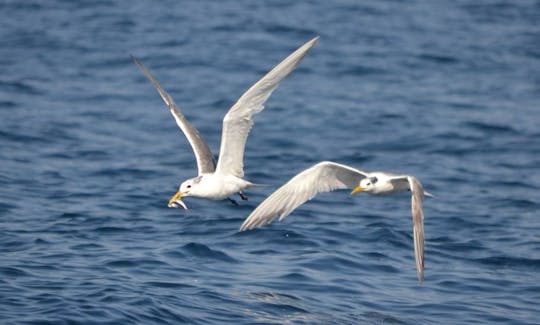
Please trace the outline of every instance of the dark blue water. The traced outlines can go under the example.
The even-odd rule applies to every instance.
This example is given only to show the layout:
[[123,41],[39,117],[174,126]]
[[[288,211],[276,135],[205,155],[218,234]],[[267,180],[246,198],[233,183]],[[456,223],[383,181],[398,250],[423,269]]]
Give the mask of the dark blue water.
[[[351,324],[536,323],[540,322],[540,7],[539,1],[219,1],[49,1],[1,1],[0,10],[0,318],[2,323],[195,323],[204,324],[240,323]],[[249,191],[250,200],[237,207],[227,203],[188,198],[189,212],[165,208],[179,181],[197,174],[192,152],[157,93],[128,57],[132,53],[142,58],[218,153],[222,117],[244,90],[294,49],[317,34],[322,40],[269,100],[266,110],[259,115],[247,145],[245,163],[247,179],[269,186]],[[320,195],[283,221],[252,232],[236,232],[253,207],[293,175],[319,160],[332,160],[366,169],[415,174],[436,198],[425,201],[426,263],[425,283],[418,285],[415,269],[409,199],[406,193],[391,197],[351,196],[345,191]]]

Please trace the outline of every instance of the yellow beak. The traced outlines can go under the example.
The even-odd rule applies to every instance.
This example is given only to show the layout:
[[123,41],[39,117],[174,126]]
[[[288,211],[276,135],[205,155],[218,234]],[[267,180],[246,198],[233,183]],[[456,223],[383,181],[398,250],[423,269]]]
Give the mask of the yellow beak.
[[355,187],[351,193],[351,195],[352,195],[356,194],[365,190],[366,189],[360,186],[357,186],[356,189]]
[[177,200],[182,198],[182,194],[179,190],[176,194],[171,197],[168,203],[168,205],[170,205]]

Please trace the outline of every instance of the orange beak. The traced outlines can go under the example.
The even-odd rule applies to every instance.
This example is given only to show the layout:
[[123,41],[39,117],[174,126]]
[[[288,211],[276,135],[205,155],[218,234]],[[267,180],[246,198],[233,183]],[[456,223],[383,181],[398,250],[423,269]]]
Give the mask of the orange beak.
[[[181,199],[182,197],[182,193],[179,191],[169,199],[169,204],[166,206],[170,207],[168,208],[175,207],[173,203],[177,203],[180,205],[185,209],[187,209],[187,208],[184,203]],[[182,202],[180,203],[177,202]]]
[[357,186],[356,189],[355,187],[351,193],[351,195],[352,195],[356,194],[365,190],[365,188],[360,186]]

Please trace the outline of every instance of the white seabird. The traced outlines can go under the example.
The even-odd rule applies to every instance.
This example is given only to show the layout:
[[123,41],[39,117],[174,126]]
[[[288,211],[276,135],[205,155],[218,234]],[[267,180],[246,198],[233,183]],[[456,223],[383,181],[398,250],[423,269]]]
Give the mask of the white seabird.
[[318,36],[303,45],[286,58],[246,91],[230,109],[223,119],[222,133],[219,158],[216,165],[212,152],[195,127],[190,124],[176,105],[171,97],[141,61],[132,56],[132,58],[144,74],[153,84],[169,108],[178,125],[188,139],[196,158],[198,167],[198,176],[187,180],[180,184],[178,192],[169,199],[168,207],[186,207],[182,201],[182,197],[191,196],[215,200],[222,200],[227,198],[235,203],[229,196],[235,193],[239,193],[243,200],[248,199],[242,194],[243,190],[256,185],[244,179],[243,160],[246,141],[253,124],[253,115],[262,111],[266,101],[282,80],[292,72],[318,40]]
[[288,216],[292,211],[305,202],[313,198],[316,194],[341,189],[352,189],[351,194],[364,192],[375,195],[392,193],[407,190],[411,190],[411,202],[413,222],[414,249],[418,279],[422,283],[424,275],[424,253],[423,202],[424,196],[433,196],[423,189],[422,184],[412,175],[397,175],[384,172],[374,172],[368,173],[358,169],[337,163],[325,161],[317,164],[299,173],[264,200],[247,218],[241,226],[240,231],[252,229],[269,223],[277,217],[281,220]]

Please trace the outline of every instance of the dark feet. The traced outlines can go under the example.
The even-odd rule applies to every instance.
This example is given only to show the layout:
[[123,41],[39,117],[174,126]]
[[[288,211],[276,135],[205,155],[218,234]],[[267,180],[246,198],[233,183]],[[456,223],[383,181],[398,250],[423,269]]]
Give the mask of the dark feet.
[[235,206],[238,206],[239,204],[233,199],[229,197],[230,198],[226,198]]
[[242,192],[238,192],[238,193],[242,200],[247,201],[248,199],[248,197],[244,194]]

